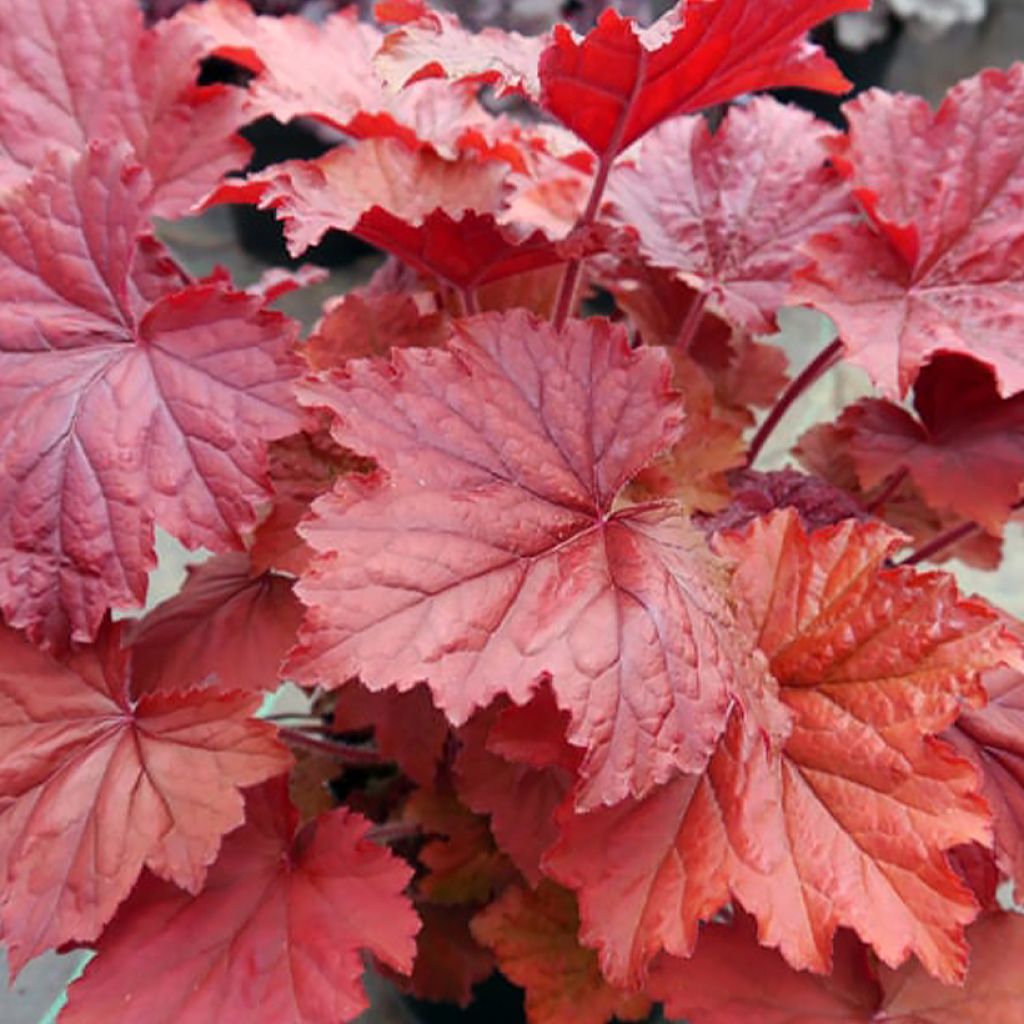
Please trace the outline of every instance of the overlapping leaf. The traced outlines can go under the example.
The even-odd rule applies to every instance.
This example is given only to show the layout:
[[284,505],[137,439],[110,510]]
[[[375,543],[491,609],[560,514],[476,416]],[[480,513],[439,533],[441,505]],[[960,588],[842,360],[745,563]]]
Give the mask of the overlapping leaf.
[[641,980],[645,964],[661,949],[679,957],[691,954],[699,920],[710,918],[731,895],[759,919],[761,941],[777,947],[795,968],[827,971],[836,926],[852,927],[889,963],[897,964],[913,951],[933,974],[948,980],[961,979],[967,962],[962,930],[977,911],[971,896],[946,861],[944,851],[962,842],[987,842],[989,823],[973,769],[929,735],[946,727],[958,711],[958,699],[980,700],[978,673],[1017,654],[995,616],[981,601],[960,598],[949,576],[880,569],[898,534],[879,525],[847,522],[807,536],[793,511],[784,511],[720,540],[722,550],[737,561],[736,591],[795,722],[780,756],[773,756],[734,719],[704,776],[682,776],[638,803],[628,801],[587,815],[564,815],[562,840],[546,861],[550,874],[579,892],[584,942],[600,947],[604,972],[614,981]]
[[593,951],[580,946],[577,939],[578,917],[573,895],[547,881],[534,891],[513,885],[472,921],[473,936],[493,951],[502,973],[526,990],[526,1013],[531,1024],[566,1024],[571,1021],[587,1024],[604,1024],[613,1017],[622,1021],[644,1020],[650,1011],[650,1002],[646,995],[613,988],[602,975]]
[[343,809],[331,811],[299,829],[283,782],[260,787],[247,794],[245,825],[228,837],[201,893],[194,897],[146,875],[99,942],[99,954],[72,988],[62,1018],[70,1024],[98,1024],[115,1020],[130,1024],[206,1024],[214,1020],[243,1020],[250,1024],[333,1024],[354,1019],[368,1004],[361,983],[364,949],[402,973],[411,970],[418,920],[403,890],[411,878],[409,868],[367,838],[368,822]]
[[0,482],[0,606],[9,625],[27,629],[34,641],[54,644],[91,639],[108,607],[135,604],[144,597],[147,571],[154,563],[152,531],[155,520],[189,546],[223,550],[240,546],[239,532],[255,525],[258,504],[265,498],[265,443],[300,426],[289,387],[298,365],[289,353],[297,330],[282,315],[266,311],[258,298],[233,291],[221,280],[191,284],[143,231],[149,187],[145,174],[116,145],[96,143],[77,159],[53,153],[25,186],[0,195],[0,448],[6,469]]
[[555,27],[551,45],[540,58],[541,104],[599,154],[611,159],[663,120],[682,113],[693,112],[759,89],[796,86],[843,93],[849,85],[824,53],[803,38],[811,27],[840,12],[867,7],[863,0],[780,0],[769,7],[754,0],[684,0],[650,28],[640,30],[634,21],[610,9],[603,12],[595,28],[580,41],[564,24]]
[[300,16],[273,17],[256,15],[244,0],[210,0],[202,4],[189,4],[174,21],[185,22],[203,38],[206,52],[237,63],[256,74],[248,89],[250,121],[268,115],[283,123],[298,117],[311,117],[357,138],[395,137],[411,148],[426,145],[453,157],[458,151],[464,132],[486,130],[491,117],[476,101],[472,90],[428,82],[397,94],[388,89],[374,69],[372,58],[384,38],[378,29],[357,19],[354,8],[333,13],[318,24]]
[[885,400],[866,399],[845,410],[838,421],[837,440],[846,439],[862,486],[867,492],[901,473],[908,473],[929,507],[977,522],[989,532],[998,535],[1019,498],[1024,475],[1024,394],[1005,399],[999,397],[994,374],[987,366],[965,356],[946,354],[936,356],[920,373],[914,388],[915,416],[901,406]]
[[310,390],[311,400],[333,406],[337,441],[373,455],[386,473],[365,482],[347,481],[319,503],[303,534],[320,555],[298,590],[310,609],[291,668],[304,683],[334,686],[357,674],[370,689],[407,688],[425,677],[439,705],[456,725],[502,692],[523,703],[540,676],[551,675],[558,705],[570,713],[569,742],[586,749],[581,803],[593,805],[644,792],[676,771],[703,767],[733,701],[762,700],[763,671],[733,621],[722,568],[679,512],[669,503],[613,509],[621,485],[676,436],[679,423],[665,359],[655,351],[630,352],[624,332],[603,321],[574,322],[561,334],[525,313],[486,315],[459,323],[448,351],[400,350],[389,365],[357,361]]
[[29,0],[10,0],[4,11],[4,27],[0,34],[0,93],[5,98],[0,113],[0,178],[8,183],[27,177],[54,147],[72,155],[82,152],[92,140],[119,139],[130,145],[136,160],[150,172],[152,211],[162,216],[180,216],[208,192],[226,172],[245,165],[249,148],[234,132],[246,119],[243,94],[225,86],[196,86],[202,48],[195,31],[177,23],[146,32],[135,0],[53,0],[45,5]]
[[806,262],[800,248],[812,235],[852,221],[855,207],[848,191],[826,162],[825,140],[834,134],[807,113],[768,98],[758,98],[745,107],[733,107],[713,135],[703,117],[679,117],[664,123],[646,137],[629,163],[617,168],[610,177],[608,192],[616,219],[637,230],[639,251],[649,264],[670,270],[700,293],[731,323],[752,332],[774,331],[776,314],[785,301],[794,271]]
[[[492,735],[502,719],[502,708],[496,704],[478,714],[458,732],[460,748],[455,764],[456,787],[460,799],[475,812],[488,815],[492,834],[497,845],[510,859],[533,887],[541,880],[540,865],[542,856],[558,837],[554,814],[569,794],[575,781],[575,761],[579,752],[564,743],[563,735],[568,716],[560,714],[549,691],[545,689],[542,696],[526,706],[542,737],[545,726],[552,742],[564,747],[571,763],[542,764],[520,763],[495,753],[491,743]],[[497,736],[499,749],[503,736]],[[539,700],[540,708],[531,707]]]
[[130,641],[135,657],[135,694],[183,689],[208,683],[223,689],[249,691],[274,690],[280,683],[280,666],[295,640],[303,609],[292,591],[293,581],[271,572],[253,573],[247,553],[232,552],[191,568],[182,591],[156,608],[131,630]]
[[272,727],[247,717],[258,708],[259,698],[246,694],[199,690],[154,694],[137,699],[132,691],[131,654],[120,649],[121,632],[109,628],[96,644],[59,662],[33,648],[20,636],[6,627],[0,633],[0,876],[4,884],[0,919],[13,970],[44,950],[68,941],[94,939],[129,892],[144,865],[178,885],[198,891],[223,835],[243,822],[243,802],[237,787],[252,785],[286,769],[291,757],[274,739]]
[[983,709],[964,712],[945,736],[977,765],[983,774],[983,793],[993,811],[995,819],[995,849],[1002,871],[1016,882],[1018,899],[1024,894],[1024,674],[1014,669],[998,669],[986,674],[984,681],[989,703]]
[[653,998],[664,1002],[666,1013],[696,1024],[849,1024],[865,1024],[881,1019],[874,1015],[881,1001],[881,988],[872,971],[866,950],[849,931],[837,933],[831,973],[824,975],[794,971],[775,951],[759,945],[753,920],[741,913],[730,923],[715,924],[703,929],[694,956],[686,960],[662,957],[653,968],[647,987]]
[[358,145],[339,147],[318,160],[285,162],[239,182],[223,185],[211,198],[210,202],[257,202],[261,208],[273,208],[284,223],[290,250],[296,256],[318,242],[329,228],[346,230],[393,254],[418,271],[463,289],[563,261],[572,254],[601,246],[593,233],[563,240],[498,222],[502,211],[502,183],[508,168],[499,163],[481,164],[474,159],[447,160],[425,150],[412,150],[392,139],[369,139]]
[[458,31],[440,16],[421,15],[414,27],[399,30],[396,42],[384,44],[385,72],[397,81],[415,81],[418,77],[442,75],[455,80],[488,82],[536,96],[541,106],[608,161],[660,122],[681,113],[694,112],[754,90],[786,86],[799,86],[842,93],[849,85],[829,59],[803,37],[812,26],[841,11],[866,8],[865,0],[782,0],[768,7],[748,0],[684,0],[658,22],[646,30],[611,9],[603,12],[595,28],[580,40],[564,25],[557,25],[540,56],[535,79],[533,43],[493,32],[443,54],[442,43]]
[[1024,323],[1024,233],[1018,213],[1024,192],[1024,64],[1005,71],[989,70],[954,87],[937,113],[923,99],[872,91],[846,106],[851,135],[836,146],[836,159],[863,204],[869,222],[829,231],[809,248],[816,264],[800,276],[792,296],[822,310],[835,320],[849,357],[864,368],[890,395],[905,394],[921,368],[936,352],[951,351],[972,355],[994,368],[1003,396],[1024,389],[1024,366],[1018,342]]

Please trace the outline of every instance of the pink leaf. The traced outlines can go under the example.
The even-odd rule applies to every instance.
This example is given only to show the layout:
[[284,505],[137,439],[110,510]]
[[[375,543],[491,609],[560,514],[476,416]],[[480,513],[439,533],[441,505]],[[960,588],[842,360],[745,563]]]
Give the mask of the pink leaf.
[[26,629],[33,641],[50,644],[91,639],[108,607],[139,603],[145,592],[147,570],[154,565],[153,526],[156,520],[188,546],[223,550],[240,547],[239,532],[255,526],[259,504],[269,495],[265,480],[266,442],[299,428],[289,385],[298,367],[290,352],[296,331],[282,315],[265,311],[259,298],[231,291],[223,281],[183,285],[181,272],[139,235],[145,219],[146,175],[111,144],[93,144],[80,159],[53,154],[25,187],[0,195],[0,447],[6,470],[0,481],[0,606],[9,625]]
[[398,350],[389,365],[358,360],[310,390],[310,400],[330,405],[338,417],[333,431],[338,442],[374,456],[386,473],[365,481],[347,481],[318,503],[304,536],[320,554],[298,592],[310,609],[292,667],[306,684],[339,685],[354,674],[374,690],[427,680],[438,704],[456,725],[502,692],[524,703],[540,676],[551,675],[558,704],[570,714],[569,742],[587,750],[580,801],[590,806],[644,792],[679,769],[703,767],[732,701],[759,691],[762,675],[723,598],[723,570],[676,508],[667,503],[614,509],[615,497],[626,480],[676,437],[679,424],[665,357],[654,351],[629,352],[624,331],[601,321],[574,322],[561,334],[526,313],[490,314],[457,323],[449,350]]
[[243,1021],[247,1024],[336,1024],[354,1019],[368,1004],[361,983],[363,949],[406,974],[412,967],[418,920],[403,890],[412,877],[409,868],[366,838],[369,823],[343,808],[326,813],[300,829],[284,783],[276,781],[247,793],[245,825],[228,837],[202,891],[194,897],[147,875],[98,942],[98,955],[69,992],[69,1002],[61,1017],[69,1024],[208,1024],[213,1021]]
[[178,885],[197,892],[220,845],[221,836],[243,822],[243,803],[237,787],[252,785],[287,769],[291,756],[275,741],[273,727],[247,717],[258,708],[259,698],[246,694],[197,690],[134,697],[131,687],[131,654],[120,649],[121,632],[114,626],[101,635],[98,644],[58,661],[36,650],[11,629],[0,629],[0,871],[4,893],[0,916],[14,972],[45,949],[73,940],[93,940],[129,892],[144,865]]
[[131,630],[129,642],[134,654],[135,694],[185,689],[207,683],[222,689],[249,691],[273,690],[280,684],[280,668],[287,650],[294,644],[303,609],[292,593],[293,581],[270,572],[252,574],[248,555],[233,551],[191,568],[182,591],[154,609]]

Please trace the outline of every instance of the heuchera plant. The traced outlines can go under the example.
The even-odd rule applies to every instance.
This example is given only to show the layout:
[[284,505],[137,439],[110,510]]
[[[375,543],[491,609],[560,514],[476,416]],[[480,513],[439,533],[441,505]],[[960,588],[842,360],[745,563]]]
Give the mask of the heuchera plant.
[[[1024,885],[1024,631],[1015,620],[918,563],[955,556],[994,569],[1024,481],[1024,65],[960,83],[935,113],[921,100],[872,92],[847,105],[845,135],[756,91],[792,85],[840,93],[848,84],[804,33],[864,0],[685,0],[648,29],[610,10],[584,38],[561,26],[541,38],[466,29],[418,0],[388,0],[376,12],[387,33],[342,11],[321,22],[259,16],[239,0],[208,0],[147,29],[133,0],[6,0],[0,35],[0,923],[13,973],[46,949],[85,946],[97,951],[61,1016],[67,1024],[336,1024],[360,1013],[367,960],[419,996],[463,1002],[495,967],[523,988],[533,1024],[642,1020],[655,1001],[692,1022],[1018,1022],[1024,1020],[1024,920],[995,899],[1001,881]],[[346,229],[391,255],[369,285],[332,300],[309,338],[268,303],[309,277],[278,272],[242,291],[222,272],[194,280],[154,235],[154,222],[227,201],[275,210],[296,257],[332,229]],[[797,468],[762,473],[756,460],[782,414],[840,359],[865,369],[880,391],[802,437]],[[340,140],[326,155],[235,177],[248,155],[237,129],[261,117],[313,119]],[[114,621],[110,611],[142,604],[157,527],[217,555],[192,572],[180,593],[137,622]],[[814,306],[834,319],[839,336],[788,382],[783,352],[764,340],[784,304]],[[263,696],[290,678],[314,696],[313,716],[254,718]],[[238,64],[246,85],[197,85],[207,57]],[[517,116],[489,112],[481,87],[518,99]],[[600,294],[611,317],[588,316]]]

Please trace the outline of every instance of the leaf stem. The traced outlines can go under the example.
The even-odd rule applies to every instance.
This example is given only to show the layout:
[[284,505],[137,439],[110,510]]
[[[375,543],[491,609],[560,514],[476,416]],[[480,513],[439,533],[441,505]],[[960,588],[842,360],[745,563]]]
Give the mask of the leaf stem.
[[837,338],[818,354],[788,386],[757,431],[749,450],[746,464],[748,468],[753,464],[779,423],[801,394],[805,391],[839,360],[842,349],[842,341]]
[[479,314],[480,308],[476,289],[473,287],[467,287],[461,290],[463,305],[466,316],[473,316]]
[[679,352],[685,354],[696,336],[703,317],[708,298],[707,290],[701,290],[695,294],[684,318],[674,343]]
[[376,750],[332,740],[322,739],[312,736],[300,729],[288,727],[279,727],[278,733],[284,741],[292,745],[331,756],[343,764],[358,766],[374,766],[386,763]]
[[870,500],[865,511],[871,514],[878,514],[888,500],[896,493],[907,477],[909,471],[905,465],[894,472],[884,481],[878,494]]
[[[572,309],[582,270],[583,260],[577,257],[569,260],[565,266],[559,287],[553,320],[554,327],[559,330],[563,327]],[[577,232],[590,226],[595,222],[601,201],[615,157],[604,153],[600,158],[592,183],[586,206],[574,225],[573,232]]]
[[421,828],[417,823],[398,821],[379,824],[372,828],[367,834],[367,838],[378,843],[385,844],[415,837],[421,834]]
[[[941,533],[896,563],[897,566],[913,566],[923,561],[931,559],[938,553],[983,530],[980,524],[974,521],[965,521]],[[1020,499],[1011,508],[1011,512],[1021,509],[1024,505],[1024,499]]]

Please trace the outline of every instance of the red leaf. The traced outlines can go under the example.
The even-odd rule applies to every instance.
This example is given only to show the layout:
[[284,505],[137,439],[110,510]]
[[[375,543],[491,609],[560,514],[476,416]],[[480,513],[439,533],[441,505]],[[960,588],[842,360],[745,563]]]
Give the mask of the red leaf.
[[393,347],[435,347],[444,342],[450,332],[444,316],[437,312],[423,312],[412,295],[388,294],[361,294],[357,290],[332,300],[324,307],[324,314],[304,346],[303,352],[312,367],[319,370],[342,365],[350,359],[386,356]]
[[1019,898],[1024,895],[1024,673],[1011,669],[999,669],[985,674],[984,681],[989,703],[981,710],[965,711],[945,736],[978,766],[983,778],[982,792],[992,809],[995,817],[995,847],[1001,870],[1015,881]]
[[753,920],[740,914],[731,924],[716,924],[703,928],[695,955],[690,960],[662,957],[653,966],[647,988],[653,999],[664,1001],[667,1015],[686,1019],[695,1024],[871,1024],[881,999],[881,990],[871,971],[865,948],[846,930],[837,933],[831,974],[825,976],[792,970],[777,953],[758,944]]
[[148,187],[143,174],[110,145],[93,144],[79,161],[54,154],[25,187],[0,195],[0,446],[6,471],[0,479],[0,604],[9,625],[26,629],[33,641],[52,644],[91,639],[108,607],[137,604],[145,593],[147,570],[155,564],[152,533],[155,520],[189,547],[239,548],[239,532],[255,525],[258,505],[265,497],[265,443],[299,428],[290,385],[298,367],[290,353],[295,330],[282,315],[264,310],[259,300],[217,282],[182,285],[180,271],[140,236]]
[[960,597],[951,576],[880,567],[899,536],[881,525],[844,523],[808,536],[791,510],[755,523],[743,534],[719,535],[719,548],[738,562],[734,588],[795,720],[777,771],[777,800],[762,821],[758,841],[774,853],[774,863],[735,872],[732,890],[759,921],[761,942],[777,946],[793,966],[827,971],[835,927],[850,926],[893,967],[913,952],[930,973],[949,982],[961,982],[967,967],[963,928],[975,915],[976,905],[949,865],[943,851],[963,842],[987,842],[989,827],[972,768],[931,735],[949,726],[960,703],[980,700],[979,672],[1020,657],[1017,644],[985,602]]
[[846,522],[808,536],[791,510],[754,523],[745,534],[719,535],[719,544],[737,563],[736,594],[770,664],[795,725],[778,756],[735,717],[703,776],[680,776],[639,802],[627,801],[588,815],[561,815],[562,839],[546,859],[545,871],[579,893],[584,942],[600,948],[603,971],[613,982],[640,984],[646,964],[661,950],[684,958],[692,953],[699,921],[708,919],[732,897],[756,915],[762,943],[778,947],[792,966],[827,972],[836,927],[852,927],[890,964],[915,952],[936,975],[960,978],[967,962],[962,930],[978,909],[943,854],[958,843],[989,840],[988,818],[973,769],[930,735],[946,727],[963,699],[978,699],[977,673],[1017,654],[993,613],[980,601],[960,598],[949,576],[880,568],[897,535],[881,525]]
[[[290,252],[296,256],[318,242],[330,228],[348,231],[395,255],[420,272],[463,289],[518,273],[563,261],[580,244],[585,251],[601,244],[596,236],[551,241],[544,233],[499,223],[497,217],[502,211],[502,184],[508,168],[498,163],[481,164],[474,159],[446,160],[427,150],[414,151],[391,139],[373,140],[353,146],[340,146],[317,160],[285,162],[236,183],[227,183],[210,196],[209,203],[258,202],[260,209],[272,208],[283,222]],[[416,181],[416,189],[409,189],[408,181]]]
[[[558,765],[539,767],[514,762],[496,754],[490,746],[490,739],[502,711],[496,704],[475,716],[459,732],[460,749],[455,764],[456,789],[461,800],[475,812],[489,816],[491,832],[498,847],[508,856],[532,887],[541,880],[540,865],[542,855],[559,838],[553,814],[568,796],[575,780],[575,771]],[[546,714],[564,727],[567,717],[558,712],[549,696],[544,701]]]
[[662,121],[682,113],[694,112],[754,90],[795,85],[830,92],[844,92],[850,85],[827,57],[803,38],[810,28],[839,12],[867,8],[867,0],[777,0],[768,7],[760,0],[684,0],[649,28],[642,29],[612,9],[605,10],[592,31],[581,40],[564,25],[555,26],[552,42],[540,58],[541,105],[608,161]]
[[84,150],[92,140],[116,138],[129,142],[135,158],[150,173],[152,211],[163,217],[182,216],[221,179],[225,172],[245,165],[250,147],[233,133],[244,120],[244,94],[227,86],[195,86],[202,50],[195,31],[174,23],[146,32],[136,0],[49,0],[44,6],[32,0],[7,0],[4,13],[11,30],[0,35],[0,93],[5,98],[0,113],[0,166],[7,160],[14,168],[8,172],[10,183],[39,166],[48,152],[58,147],[70,157]]
[[474,939],[468,928],[475,909],[461,906],[435,906],[427,903],[417,905],[417,911],[422,920],[422,926],[417,936],[415,965],[408,979],[395,975],[393,979],[400,988],[422,999],[468,1007],[473,1000],[473,987],[490,976],[494,969],[493,956]]
[[871,91],[845,107],[851,127],[847,142],[837,148],[837,164],[846,172],[870,222],[833,230],[819,237],[808,249],[816,264],[799,276],[792,298],[819,308],[835,320],[850,359],[862,367],[891,395],[906,393],[922,366],[938,351],[955,351],[974,356],[994,369],[1004,396],[1024,388],[1024,366],[1017,343],[1024,326],[1024,263],[1019,209],[1024,196],[1024,64],[1007,71],[989,70],[956,86],[935,114],[923,99]]
[[269,115],[283,123],[298,117],[311,117],[357,138],[388,137],[399,139],[412,149],[425,144],[446,155],[455,156],[463,132],[485,128],[492,117],[477,103],[471,88],[455,88],[443,83],[426,83],[398,93],[389,90],[376,72],[372,58],[385,38],[378,29],[357,19],[354,7],[333,13],[318,24],[299,16],[280,17],[257,16],[243,0],[209,0],[202,4],[190,4],[175,18],[201,31],[207,52],[235,62],[257,73],[248,90],[250,121]]
[[304,609],[292,593],[292,581],[269,572],[252,574],[248,554],[231,552],[192,568],[181,592],[158,606],[131,630],[129,642],[134,652],[134,692],[139,695],[156,691],[179,690],[210,683],[223,690],[274,690],[281,681],[279,669],[286,653],[294,643]]
[[706,296],[726,320],[751,332],[774,331],[776,311],[785,303],[793,272],[807,261],[799,248],[814,234],[853,220],[854,203],[838,177],[827,165],[824,141],[835,134],[807,113],[764,96],[743,107],[733,107],[713,136],[704,117],[679,117],[664,123],[645,138],[631,161],[612,172],[607,191],[616,219],[638,231],[640,253],[649,264],[667,269]]
[[562,333],[520,311],[457,322],[449,350],[398,350],[388,365],[359,360],[310,391],[311,399],[334,407],[336,440],[373,455],[390,476],[344,482],[320,502],[303,535],[320,554],[299,590],[310,610],[292,666],[304,683],[334,686],[357,674],[370,689],[405,688],[426,677],[438,704],[456,725],[503,692],[523,703],[540,677],[551,675],[558,704],[571,715],[570,742],[587,750],[580,803],[591,806],[647,790],[680,768],[701,768],[722,728],[730,701],[759,692],[762,676],[724,598],[722,570],[676,508],[666,503],[612,510],[622,484],[677,435],[678,415],[661,353],[629,350],[624,332],[601,320],[575,321]]
[[244,1021],[248,1024],[332,1024],[353,1019],[368,1004],[359,979],[363,972],[362,949],[404,972],[411,970],[418,920],[403,892],[412,874],[404,864],[366,838],[368,822],[344,809],[325,814],[296,832],[297,819],[282,781],[249,792],[246,803],[246,824],[228,837],[201,893],[193,897],[147,875],[98,943],[98,955],[71,989],[62,1019],[70,1024],[207,1024],[212,1021]]
[[970,972],[963,987],[947,987],[934,980],[917,964],[910,964],[896,973],[881,969],[880,979],[884,993],[881,1010],[872,1020],[901,1024],[1018,1024],[1024,1004],[1024,974],[1019,970],[1024,957],[1024,918],[1013,912],[985,917],[969,930],[972,951]]
[[627,1021],[644,1020],[650,1012],[650,1000],[643,994],[613,988],[602,976],[594,952],[578,944],[578,917],[573,895],[545,881],[535,892],[513,885],[473,920],[472,931],[477,940],[493,950],[502,974],[526,989],[526,1013],[531,1024],[603,1024],[611,1018]]
[[893,402],[866,399],[845,410],[837,424],[847,439],[862,487],[867,491],[882,484],[895,473],[907,471],[926,503],[941,513],[951,513],[977,522],[989,532],[998,536],[1017,501],[1024,476],[1024,394],[1001,400],[993,371],[972,358],[940,353],[919,373],[914,390],[914,403],[919,419]]
[[102,633],[98,643],[59,662],[33,648],[11,629],[0,630],[0,867],[4,893],[0,916],[14,972],[38,953],[71,940],[93,940],[128,893],[144,865],[178,885],[197,892],[225,834],[243,821],[243,803],[236,787],[252,785],[286,769],[291,757],[274,739],[272,726],[248,718],[260,701],[249,694],[197,691],[151,694],[136,700],[131,691],[130,653],[120,650],[120,631],[116,626]]
[[338,445],[332,440],[326,427],[301,432],[271,443],[268,450],[268,468],[274,495],[273,505],[254,533],[250,553],[254,571],[261,572],[274,569],[298,575],[305,570],[312,551],[297,534],[296,527],[309,510],[312,500],[329,490],[335,478],[351,473],[367,473],[373,470],[373,461],[355,455]]
[[433,706],[427,686],[419,685],[404,693],[393,691],[371,692],[354,679],[338,690],[333,721],[334,731],[339,732],[372,728],[378,749],[385,758],[394,760],[408,777],[423,787],[432,788],[447,745],[449,730],[443,715]]

